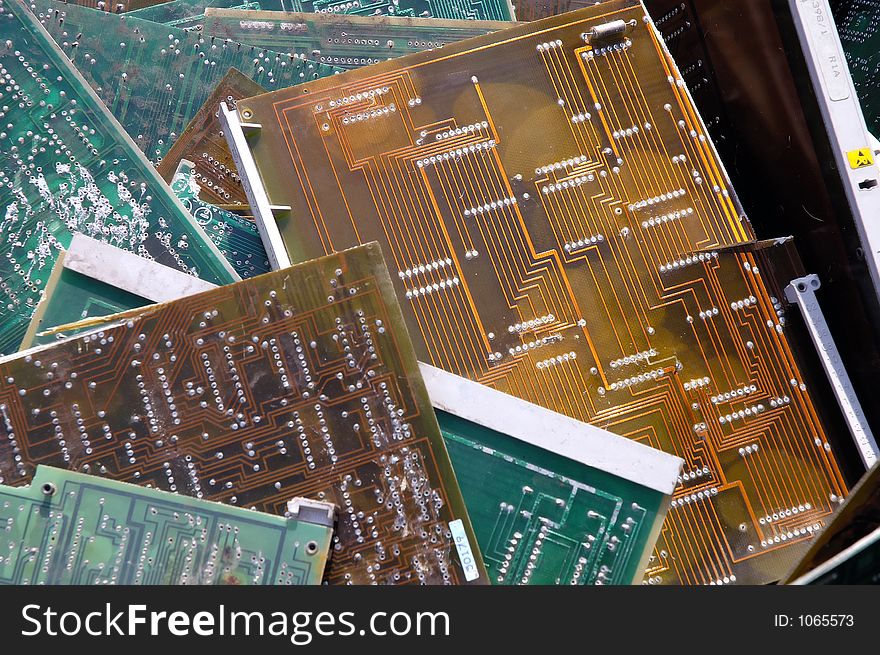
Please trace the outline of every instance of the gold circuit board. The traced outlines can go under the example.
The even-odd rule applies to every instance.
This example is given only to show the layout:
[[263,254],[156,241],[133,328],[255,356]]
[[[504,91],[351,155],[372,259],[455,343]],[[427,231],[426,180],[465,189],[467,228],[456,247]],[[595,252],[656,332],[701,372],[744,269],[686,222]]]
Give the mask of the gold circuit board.
[[460,583],[487,580],[476,547],[476,543],[378,245],[372,244],[178,300],[118,316],[112,324],[49,346],[29,350],[0,360],[0,485],[28,484],[41,463],[282,515],[291,496],[301,496],[335,504],[338,520],[325,579],[332,583]]
[[755,239],[679,73],[640,3],[615,0],[597,6],[238,102],[237,134],[226,134],[233,148],[259,170],[258,178],[244,181],[267,193],[259,220],[277,226],[282,256],[297,261],[375,239],[382,244],[417,354],[423,361],[678,455],[687,463],[646,578],[649,583],[764,583],[778,579],[801,553],[846,492],[845,481],[787,339],[779,304],[769,293],[751,244]]

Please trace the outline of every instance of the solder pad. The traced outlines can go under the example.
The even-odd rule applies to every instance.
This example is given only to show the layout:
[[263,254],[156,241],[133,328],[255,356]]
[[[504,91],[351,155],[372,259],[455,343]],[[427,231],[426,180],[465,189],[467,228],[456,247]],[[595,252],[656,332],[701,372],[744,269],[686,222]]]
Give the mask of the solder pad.
[[480,561],[463,570],[451,532],[459,524],[476,554],[476,543],[378,246],[373,244],[132,313],[112,326],[0,360],[0,483],[18,485],[30,482],[37,464],[49,464],[282,515],[289,497],[300,496],[333,503],[340,511],[327,578],[331,583],[458,583],[487,580]]
[[679,73],[640,4],[617,0],[597,6],[239,102],[238,114],[247,125],[249,144],[238,156],[254,157],[270,207],[289,207],[275,217],[289,257],[294,261],[375,239],[384,247],[417,354],[423,361],[683,457],[686,465],[647,577],[648,583],[762,583],[776,580],[804,549],[846,488],[830,444],[798,368],[754,255],[741,246],[754,238]]
[[232,268],[171,192],[44,30],[18,0],[4,0],[0,5],[3,39],[0,43],[0,74],[4,78],[0,96],[0,234],[0,353],[16,351],[60,249],[68,246],[72,231],[78,231],[220,285],[238,279]]
[[29,5],[64,52],[151,161],[158,162],[230,68],[235,67],[267,89],[281,88],[337,72],[335,68],[271,51],[235,43],[205,40],[197,33],[134,18],[50,0],[28,0]]
[[[333,532],[333,506],[323,505],[324,523],[285,518],[46,466],[39,466],[29,487],[0,486],[0,521],[4,526],[4,556],[0,558],[0,584],[27,584],[242,585],[267,584],[290,585],[321,584]],[[316,503],[307,503],[316,510],[320,509]]]
[[413,18],[404,16],[367,16],[294,12],[250,11],[208,8],[205,13],[203,34],[307,57],[318,62],[347,69],[368,65],[403,55],[435,48],[471,37],[510,27],[510,22]]

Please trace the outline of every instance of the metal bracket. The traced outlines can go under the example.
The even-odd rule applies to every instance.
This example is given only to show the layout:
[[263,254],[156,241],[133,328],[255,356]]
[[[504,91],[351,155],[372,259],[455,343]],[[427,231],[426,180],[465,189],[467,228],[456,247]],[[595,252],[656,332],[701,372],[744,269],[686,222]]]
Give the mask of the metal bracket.
[[301,497],[294,497],[288,501],[286,515],[292,519],[333,528],[336,515],[336,506],[331,503],[313,500]]
[[251,208],[272,269],[277,270],[291,266],[292,264],[277,225],[275,213],[290,212],[290,207],[271,205],[245,135],[245,129],[252,132],[261,130],[260,124],[242,122],[237,110],[230,110],[225,102],[220,102],[220,118],[227,141]]
[[791,281],[785,289],[786,300],[799,307],[826,374],[851,434],[857,446],[862,460],[866,468],[870,468],[878,459],[878,446],[853,388],[827,324],[815,293],[821,286],[818,276],[811,274]]

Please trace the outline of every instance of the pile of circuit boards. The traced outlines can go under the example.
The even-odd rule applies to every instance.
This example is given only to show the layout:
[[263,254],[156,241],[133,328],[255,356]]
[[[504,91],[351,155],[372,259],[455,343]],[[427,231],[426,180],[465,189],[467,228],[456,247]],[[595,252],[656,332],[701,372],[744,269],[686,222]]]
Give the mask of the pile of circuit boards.
[[[824,128],[794,142],[816,154],[834,139],[850,139],[818,188],[841,203],[831,237],[789,211],[789,193],[823,166],[806,155],[786,186],[758,192],[763,148],[792,138],[725,84],[724,39],[691,15],[710,21],[717,1],[606,0],[602,3],[489,0],[110,0],[0,0],[0,584],[763,584],[784,581],[864,581],[880,577],[880,514],[873,509],[880,473],[868,474],[849,499],[851,487],[877,459],[872,408],[859,403],[880,367],[851,343],[875,287],[870,255],[844,274],[823,276],[821,243],[873,252],[861,216],[878,203],[878,171],[861,108],[877,126],[880,1],[858,0],[835,7],[857,83],[850,77],[836,32],[814,33],[795,8],[778,20],[779,33],[840,52],[844,83],[819,66],[801,98],[835,97],[854,106],[856,133]],[[808,135],[814,108],[804,99],[790,123]],[[816,292],[827,280],[838,304],[825,320]],[[795,80],[810,51],[784,69]],[[827,211],[804,200],[804,213]]]

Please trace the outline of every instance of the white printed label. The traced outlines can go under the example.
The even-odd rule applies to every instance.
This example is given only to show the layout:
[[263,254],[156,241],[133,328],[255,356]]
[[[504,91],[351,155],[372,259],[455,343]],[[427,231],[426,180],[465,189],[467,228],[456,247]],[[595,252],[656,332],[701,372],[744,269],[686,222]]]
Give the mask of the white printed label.
[[467,581],[472,581],[478,579],[480,575],[476,563],[475,558],[465,531],[462,520],[458,519],[448,524],[453,537],[458,555]]
[[827,11],[828,5],[826,0],[801,0],[801,14],[813,37],[813,44],[814,60],[825,82],[826,92],[832,101],[846,100],[850,96],[849,87],[847,65],[834,31],[833,20]]

